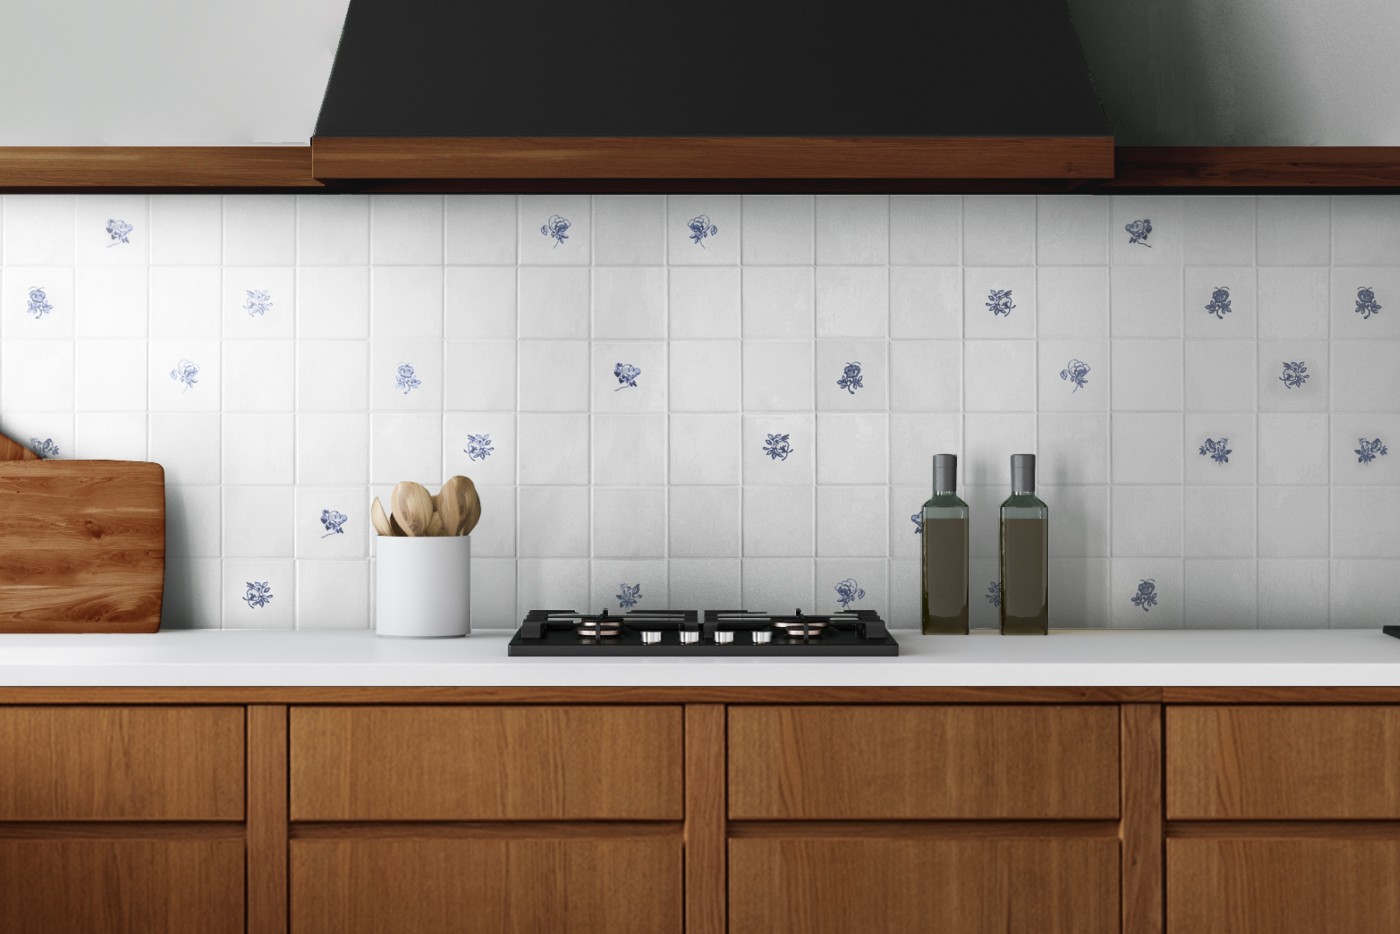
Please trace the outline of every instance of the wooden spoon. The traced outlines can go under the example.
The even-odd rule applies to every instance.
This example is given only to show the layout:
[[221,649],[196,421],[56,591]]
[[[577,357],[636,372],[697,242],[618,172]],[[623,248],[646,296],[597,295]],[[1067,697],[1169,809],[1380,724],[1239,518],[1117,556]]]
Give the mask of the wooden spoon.
[[458,536],[465,534],[464,529],[467,516],[467,493],[472,481],[460,475],[450,478],[444,483],[440,492],[437,496],[438,508],[443,521],[445,535]]
[[443,518],[441,513],[435,512],[432,516],[427,528],[426,535],[430,537],[440,537],[446,535]]
[[428,526],[434,513],[432,497],[422,485],[411,481],[402,481],[395,486],[391,494],[392,513],[393,517],[409,536],[423,536],[427,534]]
[[465,518],[459,534],[464,535],[469,535],[477,525],[481,515],[482,507],[476,488],[470,479],[464,477],[466,490],[465,495]]
[[408,534],[399,523],[392,513],[389,517],[391,532],[392,537],[408,537]]
[[390,519],[383,507],[379,498],[375,497],[372,504],[371,511],[372,524],[377,534],[381,536],[392,536],[393,532],[390,523]]

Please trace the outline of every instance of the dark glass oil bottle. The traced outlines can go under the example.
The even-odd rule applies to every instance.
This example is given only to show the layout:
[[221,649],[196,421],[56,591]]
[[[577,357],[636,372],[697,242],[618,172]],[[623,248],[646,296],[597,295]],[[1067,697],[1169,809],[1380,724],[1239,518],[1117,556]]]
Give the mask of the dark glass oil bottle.
[[922,511],[922,634],[967,634],[969,630],[968,615],[968,505],[956,495],[956,455],[940,454],[935,456],[933,496],[924,504]]
[[1048,634],[1048,506],[1035,495],[1035,455],[1017,454],[1011,456],[1012,494],[1002,505],[1000,511],[1000,561],[1001,587],[1000,623],[1002,634]]

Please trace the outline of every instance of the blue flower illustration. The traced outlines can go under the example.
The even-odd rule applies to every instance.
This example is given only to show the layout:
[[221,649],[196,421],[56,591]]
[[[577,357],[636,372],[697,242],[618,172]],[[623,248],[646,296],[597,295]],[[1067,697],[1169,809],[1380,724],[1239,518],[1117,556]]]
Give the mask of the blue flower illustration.
[[1148,612],[1150,607],[1158,605],[1158,595],[1155,588],[1155,579],[1141,579],[1135,594],[1131,599],[1132,605],[1141,608],[1144,612]]
[[407,363],[400,363],[397,368],[395,380],[395,387],[401,390],[405,396],[422,385],[422,380],[416,377],[414,365]]
[[866,591],[862,590],[854,579],[848,578],[836,584],[834,588],[837,594],[837,599],[843,609],[848,609],[851,603],[863,599]]
[[1369,287],[1359,287],[1356,294],[1355,311],[1363,316],[1363,320],[1367,320],[1381,310],[1382,306],[1377,302],[1374,290]]
[[186,359],[181,359],[176,366],[170,373],[170,378],[175,381],[184,385],[183,393],[197,384],[200,367],[196,364]]
[[50,437],[42,440],[31,436],[30,441],[30,449],[42,459],[50,459],[60,457],[60,448]]
[[842,377],[836,381],[840,388],[846,389],[853,396],[857,389],[863,388],[863,379],[861,365],[858,361],[847,363],[844,368]]
[[1132,221],[1125,225],[1125,230],[1129,236],[1129,244],[1139,244],[1149,248],[1152,246],[1146,242],[1153,228],[1150,219],[1141,219]]
[[1204,306],[1207,311],[1219,320],[1223,320],[1224,316],[1232,312],[1230,293],[1228,287],[1217,287],[1213,291],[1209,302]]
[[1228,463],[1229,455],[1234,452],[1228,446],[1228,438],[1223,437],[1217,440],[1209,438],[1199,447],[1199,456],[1209,456],[1217,465],[1224,465]]
[[135,228],[129,223],[120,219],[108,219],[106,226],[106,230],[112,242],[108,244],[109,248],[118,244],[129,244],[129,236]]
[[547,223],[540,228],[541,234],[555,240],[554,248],[568,240],[568,231],[572,225],[569,220],[559,215],[555,214],[550,216]]
[[625,583],[620,583],[620,592],[615,596],[621,609],[626,610],[636,606],[642,596],[640,584],[633,585],[629,585]]
[[985,305],[996,316],[1008,316],[1017,307],[1014,303],[1012,297],[1012,290],[991,289],[988,294],[988,298]]
[[1369,440],[1363,437],[1359,439],[1359,447],[1354,451],[1358,456],[1358,463],[1365,465],[1371,463],[1378,456],[1388,456],[1388,449],[1380,438]]
[[1282,365],[1283,369],[1282,374],[1278,379],[1285,385],[1285,389],[1300,388],[1310,379],[1305,363],[1300,361],[1295,362],[1283,361]]
[[694,243],[704,248],[703,239],[718,234],[718,228],[710,222],[708,216],[702,214],[693,218],[688,222],[687,227],[691,231],[690,238]]
[[763,452],[773,460],[786,460],[792,451],[789,434],[768,434],[764,443]]
[[242,599],[251,609],[258,609],[266,606],[274,598],[268,582],[246,581],[246,592]]
[[53,310],[52,304],[48,301],[46,290],[42,287],[29,287],[27,299],[27,312],[32,315],[38,320]]
[[637,388],[636,380],[641,374],[640,368],[631,364],[617,362],[614,369],[614,375],[620,385],[613,391],[619,391],[624,388]]
[[921,513],[916,512],[909,517],[914,526],[914,534],[919,535],[923,533],[924,518]]
[[346,515],[338,511],[330,509],[323,509],[320,518],[321,523],[327,531],[321,538],[329,537],[331,535],[344,534],[344,526],[348,519]]
[[1087,376],[1091,369],[1086,363],[1076,358],[1069,361],[1066,368],[1060,371],[1059,377],[1063,380],[1070,381],[1073,385],[1072,393],[1076,393],[1080,388],[1084,388],[1087,384]]
[[261,289],[245,290],[246,298],[243,308],[253,317],[263,317],[273,304],[269,290]]
[[469,456],[469,460],[484,460],[495,451],[489,434],[468,434],[467,446],[464,450]]
[[988,603],[995,607],[999,608],[1002,603],[1002,585],[1000,581],[990,581],[985,596]]

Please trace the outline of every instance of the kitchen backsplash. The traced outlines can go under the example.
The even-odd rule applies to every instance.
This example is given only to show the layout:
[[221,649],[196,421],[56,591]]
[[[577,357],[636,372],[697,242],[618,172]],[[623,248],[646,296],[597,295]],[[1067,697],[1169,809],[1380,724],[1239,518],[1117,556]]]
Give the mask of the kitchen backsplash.
[[49,457],[154,459],[166,466],[168,490],[167,626],[358,628],[371,625],[368,500],[402,478],[435,485],[456,472],[474,478],[484,503],[471,566],[474,625],[507,628],[529,607],[876,608],[900,628],[918,625],[920,506],[930,492],[933,453],[959,452],[963,492],[972,507],[973,625],[996,623],[996,507],[1007,491],[1011,452],[1038,452],[1041,496],[1051,506],[1051,625],[1138,627],[1368,626],[1392,619],[1400,556],[1400,402],[1400,197],[758,196],[67,196],[4,195],[0,262],[0,430]]

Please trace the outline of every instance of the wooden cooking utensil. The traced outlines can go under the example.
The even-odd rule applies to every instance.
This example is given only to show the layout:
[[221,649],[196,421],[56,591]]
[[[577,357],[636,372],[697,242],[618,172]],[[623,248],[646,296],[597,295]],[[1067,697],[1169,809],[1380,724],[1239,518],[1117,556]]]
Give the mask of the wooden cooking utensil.
[[442,513],[434,512],[427,526],[426,535],[430,537],[441,537],[446,535]]
[[477,525],[481,515],[481,505],[476,488],[470,479],[463,477],[466,489],[465,496],[465,516],[460,535],[469,535]]
[[394,487],[391,497],[392,516],[409,536],[425,536],[434,511],[432,497],[422,485],[411,481],[402,481]]
[[389,514],[390,530],[390,534],[394,537],[408,537],[408,533],[401,526],[393,514]]
[[371,512],[372,525],[379,536],[389,536],[393,535],[389,517],[383,507],[379,498],[375,497],[372,503]]
[[467,492],[471,484],[470,480],[459,475],[451,477],[443,485],[437,497],[439,508],[443,521],[445,535],[454,536],[463,535],[467,516]]

